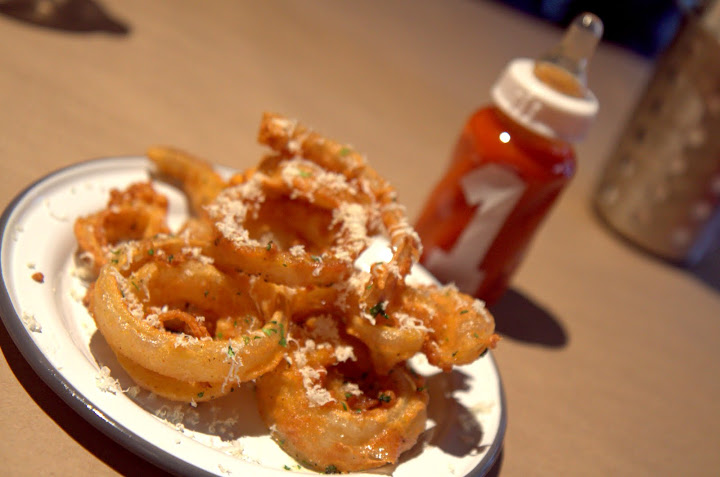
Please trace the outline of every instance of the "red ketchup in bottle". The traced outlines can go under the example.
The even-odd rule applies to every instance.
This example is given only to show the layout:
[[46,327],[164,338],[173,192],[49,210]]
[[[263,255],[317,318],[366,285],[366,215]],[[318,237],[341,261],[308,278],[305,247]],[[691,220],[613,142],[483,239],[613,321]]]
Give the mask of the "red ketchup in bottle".
[[461,132],[445,175],[436,185],[420,214],[415,227],[423,242],[422,264],[442,282],[456,284],[460,290],[492,304],[504,293],[538,227],[558,196],[573,176],[576,166],[573,144],[584,135],[597,112],[598,102],[585,85],[585,67],[602,34],[602,23],[595,15],[585,13],[573,21],[560,44],[538,60],[518,59],[509,64],[492,89],[493,104],[473,113]]

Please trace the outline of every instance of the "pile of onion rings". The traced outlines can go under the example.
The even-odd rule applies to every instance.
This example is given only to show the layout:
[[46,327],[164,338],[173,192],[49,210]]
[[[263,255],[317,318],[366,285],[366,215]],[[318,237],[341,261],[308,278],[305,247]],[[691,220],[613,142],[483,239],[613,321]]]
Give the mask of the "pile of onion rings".
[[[207,401],[223,395],[242,382],[255,382],[260,415],[281,447],[306,467],[323,472],[361,471],[396,463],[400,454],[414,446],[425,427],[428,395],[421,377],[412,371],[407,361],[419,352],[442,371],[473,362],[498,342],[493,319],[483,303],[459,292],[454,286],[414,285],[407,278],[421,253],[421,245],[393,188],[352,148],[322,136],[295,121],[267,112],[262,119],[257,140],[271,150],[257,165],[225,180],[207,161],[170,147],[154,147],[146,151],[158,178],[173,181],[185,192],[193,214],[179,230],[171,231],[167,224],[167,199],[155,191],[151,181],[112,191],[106,208],[75,222],[79,256],[84,258],[92,277],[85,302],[99,330],[125,370],[140,386],[168,399],[187,402]],[[388,241],[393,255],[363,272],[355,262],[378,237]]]

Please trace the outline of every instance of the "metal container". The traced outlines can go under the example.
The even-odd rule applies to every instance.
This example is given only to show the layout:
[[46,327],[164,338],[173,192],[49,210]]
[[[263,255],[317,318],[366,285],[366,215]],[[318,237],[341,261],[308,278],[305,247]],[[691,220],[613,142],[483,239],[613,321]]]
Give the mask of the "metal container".
[[699,261],[711,250],[720,245],[720,2],[715,2],[701,18],[690,19],[658,62],[656,70],[624,131],[619,143],[610,158],[594,198],[594,204],[598,213],[610,227],[635,244],[652,253],[674,262],[691,265]]

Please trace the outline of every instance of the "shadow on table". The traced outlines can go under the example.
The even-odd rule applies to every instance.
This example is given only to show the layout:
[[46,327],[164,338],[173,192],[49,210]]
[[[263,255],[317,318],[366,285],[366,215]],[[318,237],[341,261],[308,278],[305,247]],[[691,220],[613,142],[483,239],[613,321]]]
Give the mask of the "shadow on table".
[[507,291],[501,299],[490,308],[496,323],[496,331],[503,336],[519,341],[557,348],[567,346],[568,336],[563,326],[552,314],[523,295],[512,289]]
[[689,272],[705,284],[720,293],[720,250],[717,250],[706,257],[699,263],[689,269]]
[[499,477],[502,466],[503,456],[503,450],[501,449],[495,462],[488,472],[486,473],[484,477]]
[[37,26],[66,32],[81,33],[101,32],[122,35],[127,35],[131,29],[124,23],[116,19],[95,0],[0,0],[0,13],[13,19]]
[[93,455],[121,475],[151,475],[161,477],[171,475],[129,451],[108,437],[85,420],[59,398],[55,392],[43,382],[24,358],[10,337],[4,326],[0,325],[0,347],[10,368],[25,390],[40,408],[59,426],[71,437]]

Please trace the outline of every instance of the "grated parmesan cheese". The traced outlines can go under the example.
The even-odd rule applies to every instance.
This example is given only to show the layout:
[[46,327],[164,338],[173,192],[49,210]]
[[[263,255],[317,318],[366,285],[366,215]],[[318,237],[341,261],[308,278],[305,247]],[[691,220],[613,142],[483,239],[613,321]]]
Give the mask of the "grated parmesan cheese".
[[426,326],[421,319],[412,316],[402,312],[398,312],[393,314],[394,318],[398,321],[401,329],[412,329],[417,330],[423,332],[434,332],[433,329]]
[[346,382],[340,387],[340,391],[344,394],[349,394],[353,396],[359,396],[363,394],[362,390],[359,387],[357,383],[350,382]]
[[[353,295],[358,295],[362,296],[363,291],[366,289],[371,280],[371,276],[370,273],[363,271],[359,271],[351,275],[346,281],[334,285],[334,286],[338,292],[335,304],[341,310],[346,312],[349,311],[349,307],[348,298]],[[373,324],[374,322],[374,318],[372,318]]]
[[352,262],[359,253],[366,248],[369,240],[367,227],[368,219],[367,208],[360,204],[354,203],[341,203],[333,212],[331,227],[340,224],[340,234],[343,238],[345,249],[339,249],[335,251],[335,256],[339,259],[348,262]]
[[326,315],[320,315],[312,319],[312,325],[311,336],[322,341],[334,341],[339,339],[339,332],[336,321],[330,315],[324,314]]
[[315,349],[316,345],[315,341],[311,339],[305,341],[303,346],[298,348],[293,354],[293,359],[296,365],[300,368],[304,367],[307,363],[307,353]]
[[181,251],[184,255],[188,255],[204,264],[212,264],[214,260],[210,257],[206,256],[202,254],[202,249],[199,247],[184,247]]
[[472,308],[474,312],[482,316],[487,323],[491,323],[494,319],[487,309],[484,301],[477,299],[475,299],[472,304]]
[[111,370],[107,366],[103,366],[98,372],[95,377],[96,381],[96,385],[101,391],[106,392],[112,394],[122,393],[123,391],[118,381],[110,376]]
[[305,253],[305,249],[304,245],[300,244],[292,246],[288,249],[289,253],[294,257],[300,257],[304,255]]
[[241,369],[243,365],[241,357],[235,352],[244,346],[241,342],[237,342],[233,340],[228,340],[228,351],[224,353],[225,357],[225,360],[231,363],[228,373],[223,382],[221,389],[224,391],[228,385],[232,385],[236,384],[237,380],[236,378],[240,369]]
[[[315,196],[321,191],[325,194],[330,195],[335,195],[342,192],[346,192],[350,195],[356,195],[358,191],[342,174],[329,171],[308,160],[297,157],[283,163],[281,174],[282,181],[291,189],[290,199],[302,198],[312,203]],[[312,177],[312,181],[299,183],[304,177]]]
[[349,360],[356,361],[357,357],[355,356],[353,346],[336,346],[334,352],[335,358],[340,362],[344,362]]
[[33,314],[23,311],[22,313],[21,320],[25,326],[29,331],[38,333],[42,333],[42,327]]
[[261,204],[266,200],[261,186],[266,174],[256,173],[246,182],[223,190],[207,209],[211,217],[215,222],[216,227],[223,237],[229,240],[236,246],[260,246],[260,242],[250,238],[248,230],[242,225],[251,214],[257,216]]
[[303,378],[303,382],[310,407],[322,406],[327,403],[336,401],[327,389],[323,388],[320,383],[316,382],[326,373],[325,369],[318,370],[309,366],[304,366],[298,370]]
[[115,277],[129,312],[137,319],[143,319],[145,314],[142,305],[137,298],[130,286],[130,282],[123,275],[113,268],[110,268],[111,271]]

